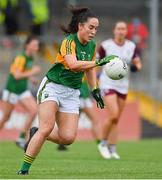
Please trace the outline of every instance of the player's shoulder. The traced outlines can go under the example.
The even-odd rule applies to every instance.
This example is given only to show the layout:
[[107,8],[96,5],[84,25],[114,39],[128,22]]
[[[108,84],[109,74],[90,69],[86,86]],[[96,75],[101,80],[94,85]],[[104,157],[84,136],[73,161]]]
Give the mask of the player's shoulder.
[[26,57],[24,53],[25,52],[21,52],[17,54],[14,59],[17,60],[22,60],[22,61],[26,59]]
[[71,44],[75,44],[75,35],[74,34],[70,34],[66,36],[63,38],[63,39],[61,44],[66,46],[70,46]]
[[63,42],[66,41],[70,42],[74,41],[76,37],[75,38],[75,34],[70,34],[66,36],[65,36],[63,40]]
[[69,35],[65,37],[65,39],[70,40],[74,40],[75,38],[75,34],[69,34]]
[[131,47],[135,48],[136,46],[134,42],[130,40],[126,39],[126,44]]
[[113,42],[114,41],[110,38],[111,39],[107,39],[101,42],[101,46],[106,47],[112,44]]

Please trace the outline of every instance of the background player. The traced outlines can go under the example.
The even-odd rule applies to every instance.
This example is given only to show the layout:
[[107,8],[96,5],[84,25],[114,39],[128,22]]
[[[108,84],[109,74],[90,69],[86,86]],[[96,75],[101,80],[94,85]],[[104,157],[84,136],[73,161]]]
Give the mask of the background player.
[[[103,66],[102,72],[100,76],[100,86],[106,107],[107,115],[105,123],[103,126],[102,133],[102,139],[98,146],[99,150],[101,154],[104,158],[108,159],[112,157],[116,159],[120,159],[120,157],[117,153],[116,151],[117,137],[117,125],[119,121],[121,114],[122,113],[125,106],[129,83],[129,77],[127,76],[120,80],[114,80],[110,79],[105,73],[104,68]],[[99,57],[102,58],[111,54],[119,56],[122,59],[126,61],[128,65],[131,65],[131,71],[135,72],[141,69],[142,65],[139,57],[136,51],[136,47],[134,43],[133,42],[126,39],[127,31],[127,26],[126,22],[122,21],[118,21],[115,25],[113,32],[114,34],[114,38],[103,41],[99,49]]]
[[5,89],[4,89],[2,94],[3,108],[2,106],[3,115],[1,119],[0,120],[0,130],[8,120],[16,103],[19,101],[23,107],[24,107],[28,114],[28,118],[21,130],[20,136],[19,137],[16,142],[16,143],[19,147],[24,148],[25,143],[25,139],[26,133],[30,127],[36,115],[37,111],[37,106],[35,98],[33,96],[29,90],[27,85],[29,79],[33,79],[33,76],[39,73],[40,71],[40,67],[38,66],[33,66],[33,55],[34,55],[38,52],[39,48],[39,41],[36,37],[32,36],[28,37],[24,45],[24,50],[14,58],[11,64],[10,69],[10,74],[9,74]]

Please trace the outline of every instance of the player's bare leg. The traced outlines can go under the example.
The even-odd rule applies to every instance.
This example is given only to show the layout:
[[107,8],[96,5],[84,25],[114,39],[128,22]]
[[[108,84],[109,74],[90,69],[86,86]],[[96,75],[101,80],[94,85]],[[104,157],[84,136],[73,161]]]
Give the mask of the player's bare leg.
[[39,123],[39,127],[38,131],[34,134],[32,138],[31,138],[26,150],[24,157],[24,161],[20,170],[18,173],[19,174],[27,174],[30,167],[35,158],[41,149],[42,146],[52,131],[54,127],[55,123],[55,116],[58,109],[58,106],[56,102],[52,101],[48,101],[39,105],[38,112]]
[[[120,159],[120,157],[117,152],[116,147],[116,146],[118,139],[118,126],[117,128],[118,122],[117,124],[113,124],[112,129],[111,127],[110,132],[108,138],[109,145],[109,149],[111,153],[111,157],[115,158],[116,159]],[[119,112],[119,116],[118,120],[119,119],[122,113],[125,106],[125,99],[123,99],[119,97],[118,98],[118,102]]]
[[101,133],[99,121],[96,115],[95,115],[93,107],[90,108],[86,107],[87,108],[83,108],[82,111],[87,115],[90,120],[92,124],[92,130],[94,137],[96,140],[100,140],[101,138]]
[[33,96],[31,96],[26,98],[25,98],[20,101],[22,106],[24,107],[28,114],[28,117],[26,121],[25,122],[25,123],[20,132],[20,134],[17,140],[16,139],[16,143],[19,147],[24,148],[26,140],[25,141],[26,134],[31,126],[33,121],[34,120],[37,113],[37,105],[35,100]]
[[78,120],[79,119],[78,114],[70,113],[58,112],[57,115],[57,121],[58,129],[54,128],[52,132],[50,134],[48,138],[48,140],[49,140],[58,144],[68,145],[72,143],[74,141],[77,134]]
[[[57,114],[57,125],[52,132],[48,138],[48,140],[52,141],[58,144],[57,150],[64,151],[68,150],[67,146],[67,143],[64,143],[62,139],[63,136],[67,137],[71,136],[73,142],[76,136],[78,124],[78,118],[79,118],[78,114],[59,112]],[[63,128],[66,127],[68,128]]]
[[117,124],[118,119],[119,115],[118,103],[117,96],[116,94],[112,94],[108,96],[106,96],[104,97],[104,101],[106,106],[107,114],[107,118],[103,126],[102,133],[102,139],[98,146],[100,152],[103,157],[103,158],[108,159],[112,158],[111,157],[110,150],[109,152],[108,145],[108,137],[112,127],[113,127],[114,124]]
[[3,128],[5,123],[8,121],[14,107],[14,105],[5,101],[3,101],[2,108],[2,118],[0,120],[0,129],[2,129]]

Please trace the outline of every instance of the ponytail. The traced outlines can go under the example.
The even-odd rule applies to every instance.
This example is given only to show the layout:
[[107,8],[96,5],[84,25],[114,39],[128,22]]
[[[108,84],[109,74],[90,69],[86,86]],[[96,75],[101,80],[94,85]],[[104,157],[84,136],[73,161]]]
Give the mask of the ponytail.
[[77,8],[73,6],[71,6],[68,8],[72,14],[72,17],[70,22],[67,27],[63,26],[62,24],[61,29],[65,34],[73,34],[78,32],[78,24],[81,23],[87,22],[88,18],[91,18],[96,17],[90,10],[90,9],[86,7],[82,8]]

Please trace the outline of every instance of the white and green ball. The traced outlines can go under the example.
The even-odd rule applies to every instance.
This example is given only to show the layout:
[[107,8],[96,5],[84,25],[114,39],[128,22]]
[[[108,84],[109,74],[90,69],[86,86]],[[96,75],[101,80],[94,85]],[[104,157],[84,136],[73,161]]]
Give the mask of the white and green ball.
[[115,58],[110,61],[110,62],[105,65],[105,71],[108,77],[114,80],[119,80],[126,76],[128,72],[128,66],[126,62],[122,60],[118,57],[115,57]]

